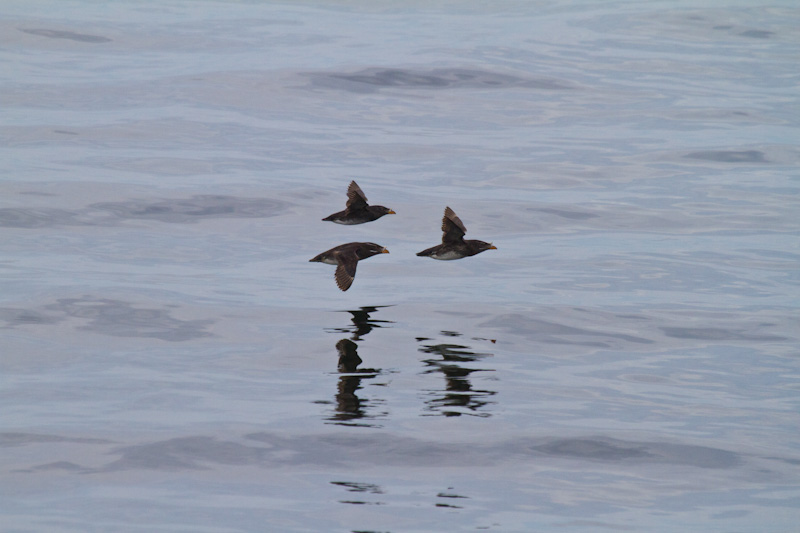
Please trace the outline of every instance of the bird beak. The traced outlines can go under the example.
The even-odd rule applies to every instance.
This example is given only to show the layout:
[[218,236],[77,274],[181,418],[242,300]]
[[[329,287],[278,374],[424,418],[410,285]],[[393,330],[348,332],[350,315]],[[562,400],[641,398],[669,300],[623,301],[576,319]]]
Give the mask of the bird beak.
[[396,212],[391,209],[390,208],[387,214],[396,214]]
[[497,249],[496,246],[492,245],[489,245],[491,246],[487,249],[495,249],[495,250]]
[[384,248],[383,248],[381,252],[382,253],[386,253],[386,254],[390,253],[388,249]]

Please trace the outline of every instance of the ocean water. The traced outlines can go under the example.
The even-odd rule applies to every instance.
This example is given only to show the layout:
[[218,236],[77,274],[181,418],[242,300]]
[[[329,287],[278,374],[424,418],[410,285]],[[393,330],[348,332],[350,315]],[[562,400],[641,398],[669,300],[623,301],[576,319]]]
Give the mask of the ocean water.
[[[422,532],[643,531],[794,532],[800,519],[800,91],[800,8],[793,2],[588,1],[325,1],[290,2],[10,0],[0,6],[0,456],[0,520],[3,532]],[[455,209],[473,238],[492,241],[498,249],[458,261],[434,261],[414,254],[438,243],[444,206]],[[375,241],[391,251],[361,262],[352,289],[338,291],[331,266],[307,261],[323,250],[350,241]],[[349,180],[356,180],[372,202],[398,212],[368,224],[342,227],[320,219],[343,208]]]

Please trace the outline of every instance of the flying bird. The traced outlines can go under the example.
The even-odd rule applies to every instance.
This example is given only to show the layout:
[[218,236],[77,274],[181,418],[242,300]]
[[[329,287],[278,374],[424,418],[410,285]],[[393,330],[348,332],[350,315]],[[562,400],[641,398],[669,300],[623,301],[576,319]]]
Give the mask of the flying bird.
[[353,283],[356,272],[358,261],[383,253],[390,253],[387,249],[377,244],[369,242],[353,242],[351,243],[343,244],[321,253],[308,261],[311,262],[320,262],[337,266],[335,273],[335,280],[340,290],[347,291]]
[[332,214],[321,220],[326,221],[331,221],[338,224],[349,225],[361,224],[376,220],[387,214],[397,214],[391,209],[380,205],[371,206],[367,204],[367,198],[355,181],[351,181],[347,193],[348,198],[345,210]]
[[475,255],[484,251],[497,248],[490,243],[478,240],[464,240],[464,236],[466,232],[466,228],[460,219],[450,207],[446,207],[442,222],[442,244],[424,250],[416,254],[417,256],[428,257],[439,260],[455,260]]

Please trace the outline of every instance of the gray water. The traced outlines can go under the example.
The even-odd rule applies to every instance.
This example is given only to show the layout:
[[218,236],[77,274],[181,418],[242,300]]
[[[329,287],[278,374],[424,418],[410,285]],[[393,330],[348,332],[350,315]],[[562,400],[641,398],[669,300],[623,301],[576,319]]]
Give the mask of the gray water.
[[[632,2],[569,0],[557,2],[246,2],[17,0],[0,6],[0,139],[0,518],[3,532],[269,532],[795,531],[800,517],[799,229],[800,11],[794,2]],[[439,242],[443,207],[455,209],[473,238],[494,242],[498,249],[458,261],[433,261],[413,254]],[[353,288],[339,292],[330,266],[307,261],[323,250],[350,241],[376,241],[392,252],[361,261]],[[372,201],[398,212],[367,225],[341,226],[319,220],[344,207],[346,186],[354,178]]]

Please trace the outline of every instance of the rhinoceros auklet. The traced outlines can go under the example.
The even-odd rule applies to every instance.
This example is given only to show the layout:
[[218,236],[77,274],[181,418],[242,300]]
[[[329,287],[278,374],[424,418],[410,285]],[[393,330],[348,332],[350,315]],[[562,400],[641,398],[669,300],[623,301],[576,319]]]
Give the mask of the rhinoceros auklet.
[[387,249],[377,244],[369,242],[353,242],[337,246],[320,254],[309,260],[311,262],[319,262],[328,264],[337,265],[335,273],[335,279],[338,287],[343,291],[348,290],[353,283],[356,272],[358,261],[362,260],[381,253],[390,253]]
[[348,198],[345,210],[330,215],[322,220],[345,225],[352,225],[361,224],[376,220],[387,214],[396,214],[393,210],[383,206],[371,206],[367,204],[367,198],[355,181],[351,181],[347,193]]
[[464,240],[466,229],[463,223],[450,207],[445,208],[442,224],[443,237],[442,235],[442,244],[424,250],[416,254],[417,256],[428,257],[439,260],[454,260],[475,255],[484,251],[497,248],[490,243],[478,240]]

